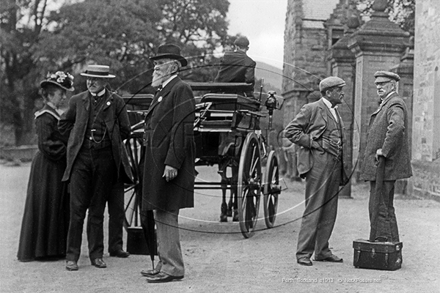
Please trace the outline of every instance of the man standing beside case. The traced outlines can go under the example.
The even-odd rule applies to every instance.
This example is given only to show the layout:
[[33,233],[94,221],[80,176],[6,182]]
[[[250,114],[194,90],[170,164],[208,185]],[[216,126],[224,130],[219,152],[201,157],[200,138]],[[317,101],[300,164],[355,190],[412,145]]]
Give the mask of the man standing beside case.
[[[396,180],[412,177],[412,170],[410,160],[408,134],[408,117],[407,108],[404,102],[396,91],[396,83],[401,79],[398,75],[392,72],[384,71],[378,71],[374,74],[377,91],[380,98],[380,104],[378,109],[372,114],[370,118],[362,169],[361,170],[360,179],[370,181],[370,198],[369,205],[370,227],[370,235],[369,240],[383,242],[388,241],[395,242],[399,242],[399,236],[397,223],[393,204],[394,196],[394,187]],[[383,174],[379,174],[383,180],[383,185],[378,187],[376,184],[377,173],[381,168],[378,166],[384,166]]]
[[[142,211],[144,215],[149,211],[153,209],[157,230],[157,247],[159,262],[155,269],[141,271],[142,275],[147,277],[147,281],[151,283],[169,282],[184,277],[184,266],[179,236],[178,217],[180,209],[194,207],[195,151],[193,128],[195,117],[195,103],[192,90],[189,85],[183,82],[178,75],[180,68],[187,65],[187,60],[180,55],[180,48],[171,44],[166,44],[159,47],[157,55],[150,58],[154,64],[154,68],[152,86],[158,88],[145,119],[145,125],[144,144],[146,148],[144,164],[143,183]],[[146,220],[145,215],[142,220]],[[144,223],[144,227],[148,225]]]
[[297,250],[296,255],[298,264],[312,267],[311,257],[314,252],[315,261],[342,262],[343,260],[332,253],[329,247],[329,241],[336,219],[339,187],[346,182],[346,173],[343,167],[343,126],[342,121],[335,106],[342,103],[344,95],[343,88],[346,84],[341,78],[332,76],[322,80],[319,85],[322,98],[315,102],[304,105],[296,117],[285,127],[285,136],[299,146],[297,166],[299,174],[302,178],[306,178],[305,203],[305,209],[298,238]]
[[[129,162],[122,141],[130,136],[130,125],[124,102],[121,97],[109,91],[106,87],[108,79],[116,77],[109,73],[109,66],[101,65],[89,65],[86,72],[80,74],[87,77],[87,86],[88,90],[72,97],[69,102],[69,108],[62,116],[59,122],[59,128],[61,132],[70,133],[67,149],[67,165],[62,181],[70,181],[70,222],[67,240],[66,269],[72,271],[78,270],[78,261],[80,253],[84,220],[88,209],[87,230],[87,235],[91,264],[98,268],[105,268],[106,264],[103,260],[103,220],[106,201],[111,194],[114,184],[123,178],[132,178]],[[123,199],[115,201],[123,205]]]

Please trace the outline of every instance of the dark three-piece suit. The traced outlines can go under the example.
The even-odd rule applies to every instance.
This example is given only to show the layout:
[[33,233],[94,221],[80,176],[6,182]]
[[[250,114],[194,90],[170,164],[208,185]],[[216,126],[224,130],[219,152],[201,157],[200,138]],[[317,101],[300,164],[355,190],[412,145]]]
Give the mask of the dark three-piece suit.
[[[71,198],[70,205],[71,211],[69,231],[68,235],[66,260],[77,261],[80,255],[83,225],[85,216],[88,208],[87,234],[90,259],[103,258],[103,218],[106,203],[109,199],[109,209],[117,209],[117,220],[110,218],[110,225],[118,226],[117,231],[110,229],[109,240],[120,242],[122,230],[121,222],[124,218],[123,201],[123,193],[118,193],[118,198],[109,198],[112,193],[112,189],[119,180],[125,180],[129,181],[132,177],[128,159],[122,140],[130,136],[130,125],[124,102],[121,97],[106,90],[103,96],[94,98],[88,90],[70,98],[68,110],[63,114],[59,124],[60,131],[70,133],[67,149],[67,166],[63,177],[63,181],[69,181]],[[122,243],[110,244],[110,246],[121,245]],[[121,247],[111,249],[121,249]]]

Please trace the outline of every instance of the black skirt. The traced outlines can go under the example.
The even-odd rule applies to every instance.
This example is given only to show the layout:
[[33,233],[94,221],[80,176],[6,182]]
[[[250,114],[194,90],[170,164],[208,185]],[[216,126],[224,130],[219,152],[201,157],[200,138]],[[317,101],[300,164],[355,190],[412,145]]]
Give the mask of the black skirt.
[[19,247],[17,256],[19,261],[25,261],[64,258],[66,251],[66,242],[69,220],[69,197],[67,191],[67,184],[61,181],[62,176],[66,166],[65,160],[59,160],[55,161],[47,158],[39,151],[38,151],[32,162],[29,180],[26,200],[20,235]]

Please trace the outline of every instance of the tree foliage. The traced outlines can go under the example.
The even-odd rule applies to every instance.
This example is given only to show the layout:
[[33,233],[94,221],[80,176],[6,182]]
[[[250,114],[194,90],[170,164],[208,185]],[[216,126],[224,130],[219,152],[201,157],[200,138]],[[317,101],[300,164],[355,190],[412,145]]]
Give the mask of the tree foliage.
[[[41,68],[60,68],[73,71],[80,72],[87,63],[105,64],[111,66],[112,72],[116,73],[117,78],[111,82],[119,85],[124,81],[134,78],[148,67],[148,57],[151,53],[158,35],[155,29],[155,24],[159,19],[160,12],[154,0],[141,0],[137,1],[125,0],[109,0],[105,1],[93,0],[86,1],[63,6],[59,11],[52,13],[48,20],[51,28],[42,34],[40,45],[34,55],[39,61]],[[84,90],[84,83],[77,85]]]
[[182,46],[184,56],[189,56],[192,68],[184,72],[184,76],[199,80],[210,80],[214,69],[201,65],[211,61],[212,52],[226,40],[228,24],[225,20],[229,5],[228,0],[35,0],[1,0],[0,13],[1,32],[0,37],[0,86],[0,121],[13,124],[15,128],[16,144],[29,143],[29,137],[26,133],[32,136],[34,102],[38,97],[38,82],[43,79],[48,71],[65,70],[75,75],[75,91],[85,89],[85,82],[79,75],[86,64],[92,62],[110,65],[117,77],[112,82],[112,87],[133,93],[148,85],[151,63],[149,59],[161,43],[172,42]]
[[35,85],[38,77],[38,72],[36,71],[35,62],[32,55],[32,51],[37,44],[39,36],[45,24],[45,19],[48,5],[51,1],[43,0],[2,0],[0,8],[0,114],[1,122],[12,123],[15,127],[15,133],[16,143],[19,144],[26,142],[29,138],[24,135],[32,130],[32,112],[34,105],[34,101],[38,96]]
[[225,19],[229,8],[229,1],[225,0],[182,0],[178,1],[172,0],[159,0],[159,6],[163,16],[157,26],[157,31],[159,32],[161,43],[171,42],[180,44],[182,48],[182,54],[187,57],[191,62],[192,67],[184,72],[184,77],[194,80],[203,81],[212,81],[218,68],[209,65],[217,62],[212,54],[217,48],[223,44],[228,37],[227,32],[228,23]]
[[[391,20],[399,24],[401,28],[412,33],[414,32],[415,22],[415,0],[388,0],[388,7],[385,12],[389,13]],[[369,15],[372,13],[372,7],[374,0],[356,0],[360,5],[361,9],[364,14]]]

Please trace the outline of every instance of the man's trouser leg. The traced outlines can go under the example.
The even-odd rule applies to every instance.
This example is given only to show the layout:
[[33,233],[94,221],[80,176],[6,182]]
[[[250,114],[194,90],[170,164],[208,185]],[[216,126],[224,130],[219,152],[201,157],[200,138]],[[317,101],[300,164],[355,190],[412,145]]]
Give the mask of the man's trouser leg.
[[70,217],[68,234],[67,239],[67,243],[66,260],[76,261],[80,258],[84,219],[85,219],[86,212],[90,204],[91,194],[92,173],[90,152],[87,150],[85,151],[80,151],[72,168],[69,186],[70,192]]
[[93,189],[92,187],[93,194],[90,203],[87,226],[87,233],[89,248],[89,255],[90,259],[102,258],[104,249],[103,236],[103,226],[105,205],[107,198],[111,192],[114,183],[116,179],[116,167],[113,159],[111,146],[106,148],[97,150],[92,150],[93,170]]
[[169,275],[176,276],[184,276],[184,266],[180,242],[178,219],[179,210],[173,211],[165,211],[155,210],[155,218],[157,229],[158,254],[161,264],[161,271]]
[[332,254],[328,247],[328,241],[331,235],[335,222],[337,210],[337,204],[340,176],[340,169],[341,163],[335,160],[333,156],[327,153],[314,154],[314,165],[307,175],[306,180],[306,206],[302,220],[301,227],[298,237],[297,251],[296,255],[297,259],[304,257],[310,258],[314,252],[319,254],[314,257],[324,258]]
[[370,241],[390,241],[399,242],[399,236],[397,222],[393,203],[394,197],[394,189],[395,181],[384,181],[381,191],[376,190],[376,181],[370,181],[370,188],[369,210],[370,222]]
[[116,252],[123,249],[123,226],[125,214],[124,207],[124,185],[122,181],[118,179],[118,182],[114,185],[107,202],[108,206],[109,220],[109,227],[108,252],[111,253]]

